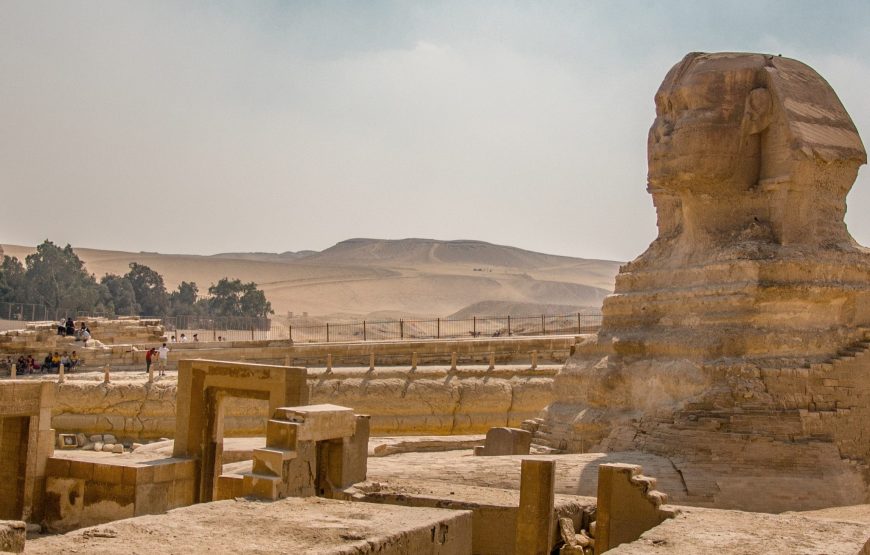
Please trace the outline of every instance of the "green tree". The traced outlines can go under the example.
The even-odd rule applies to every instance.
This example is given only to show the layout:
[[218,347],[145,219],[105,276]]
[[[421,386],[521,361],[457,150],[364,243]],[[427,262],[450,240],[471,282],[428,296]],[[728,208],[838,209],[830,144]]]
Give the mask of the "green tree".
[[106,292],[84,268],[84,264],[74,252],[69,244],[62,248],[47,240],[37,247],[37,252],[26,257],[26,269],[25,274],[28,302],[44,305],[51,309],[64,309],[71,312],[80,311],[101,311],[105,308],[102,302]]
[[178,286],[177,290],[172,292],[169,297],[170,309],[171,314],[175,316],[186,315],[201,315],[208,312],[208,307],[204,300],[198,299],[199,290],[195,282],[183,282]]
[[101,279],[100,283],[106,287],[107,294],[107,298],[103,303],[110,307],[115,315],[135,315],[140,313],[141,308],[137,302],[133,285],[127,277],[114,274],[107,274]]
[[166,316],[169,306],[169,296],[166,290],[162,276],[148,266],[133,262],[129,265],[130,271],[124,276],[132,285],[136,301],[140,307],[139,314],[145,316]]
[[265,317],[273,313],[270,302],[266,300],[265,293],[257,288],[255,282],[243,283],[238,279],[231,280],[227,277],[221,279],[218,283],[211,286],[208,291],[211,296],[208,301],[210,313],[215,316],[232,316]]
[[0,268],[0,302],[10,302],[12,303],[25,302],[27,297],[26,286],[25,268],[18,258],[6,256],[4,256]]

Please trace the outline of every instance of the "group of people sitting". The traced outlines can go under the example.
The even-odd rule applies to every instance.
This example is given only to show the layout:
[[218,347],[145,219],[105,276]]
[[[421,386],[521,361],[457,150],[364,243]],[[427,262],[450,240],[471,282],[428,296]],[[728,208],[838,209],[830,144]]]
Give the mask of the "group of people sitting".
[[66,370],[70,371],[81,365],[83,361],[79,357],[76,351],[60,353],[56,351],[53,353],[48,353],[41,363],[36,360],[32,355],[20,355],[17,360],[13,360],[12,357],[8,357],[0,363],[3,369],[9,371],[14,363],[16,367],[16,373],[21,374],[49,373],[58,371],[62,364]]
[[[180,340],[176,338],[176,335],[172,335],[170,341],[174,343],[179,342],[185,343],[189,341],[189,340],[185,333],[181,333]],[[194,333],[192,337],[192,342],[199,342],[198,334]]]
[[81,322],[79,330],[75,328],[75,324],[72,318],[68,317],[65,321],[62,320],[57,327],[57,334],[61,336],[74,336],[77,341],[88,341],[91,337],[90,331],[85,322]]

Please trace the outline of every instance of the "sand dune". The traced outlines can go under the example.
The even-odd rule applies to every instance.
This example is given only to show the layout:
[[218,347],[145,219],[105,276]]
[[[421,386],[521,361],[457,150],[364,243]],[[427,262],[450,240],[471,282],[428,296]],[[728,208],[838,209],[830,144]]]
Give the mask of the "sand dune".
[[[75,248],[91,273],[99,277],[107,273],[124,274],[132,261],[147,265],[163,275],[167,288],[174,289],[182,281],[195,281],[203,293],[209,285],[224,277],[256,282],[265,291],[277,314],[308,312],[312,315],[366,316],[372,313],[423,316],[446,316],[483,301],[489,302],[485,307],[500,313],[514,312],[521,307],[530,312],[550,312],[546,307],[565,306],[573,308],[597,307],[611,288],[619,263],[551,255],[475,241],[439,241],[423,239],[388,240],[350,239],[320,252],[304,251],[300,253],[224,253],[212,256],[125,252]],[[2,245],[7,255],[23,258],[34,251],[33,247]]]

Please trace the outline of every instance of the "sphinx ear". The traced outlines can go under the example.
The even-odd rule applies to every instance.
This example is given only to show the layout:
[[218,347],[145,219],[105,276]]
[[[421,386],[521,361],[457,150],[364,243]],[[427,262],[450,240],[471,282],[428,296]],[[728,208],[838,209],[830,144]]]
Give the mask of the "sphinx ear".
[[756,134],[765,130],[770,124],[772,109],[772,102],[770,93],[767,88],[756,88],[751,91],[747,97],[744,115],[744,124],[747,128],[748,134]]

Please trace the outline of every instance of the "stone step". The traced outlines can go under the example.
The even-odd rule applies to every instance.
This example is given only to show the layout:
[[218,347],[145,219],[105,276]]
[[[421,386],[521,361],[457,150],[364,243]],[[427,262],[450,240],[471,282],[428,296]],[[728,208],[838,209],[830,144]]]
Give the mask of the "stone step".
[[270,447],[253,449],[252,457],[253,461],[253,473],[274,476],[281,478],[283,474],[283,463],[297,457],[297,452],[293,450],[282,449]]
[[282,477],[260,474],[252,472],[242,474],[244,482],[243,488],[247,495],[269,500],[276,500],[279,498],[280,487],[283,482]]
[[244,486],[244,477],[240,474],[221,474],[218,478],[217,491],[215,497],[215,501],[230,499],[247,496],[250,492],[245,491]]

